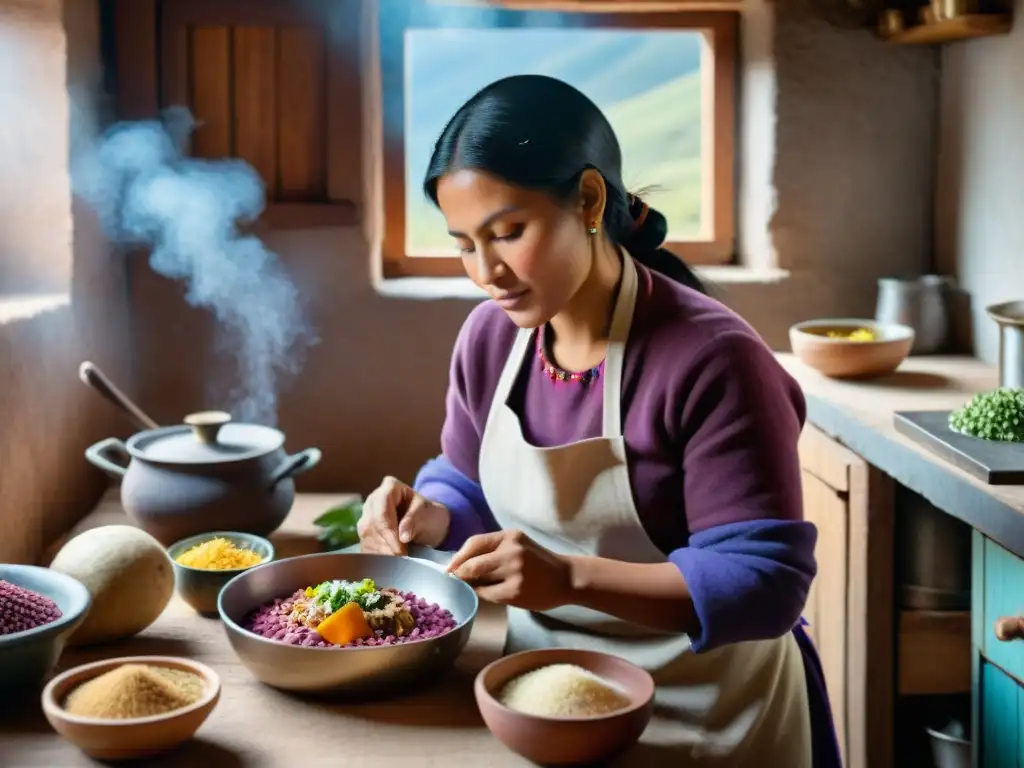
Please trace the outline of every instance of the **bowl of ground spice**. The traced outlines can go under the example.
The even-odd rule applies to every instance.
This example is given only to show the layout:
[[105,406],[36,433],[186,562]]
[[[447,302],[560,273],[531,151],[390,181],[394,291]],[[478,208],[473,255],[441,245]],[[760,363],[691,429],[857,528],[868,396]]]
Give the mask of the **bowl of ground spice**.
[[880,323],[872,320],[851,318],[837,318],[806,321],[793,325],[788,332],[793,353],[804,364],[831,378],[873,378],[891,373],[899,367],[910,353],[915,339],[915,331],[908,326],[894,323]]
[[221,687],[218,675],[206,665],[185,658],[154,656],[119,657],[74,667],[54,678],[42,692],[42,707],[46,718],[58,733],[94,759],[103,760],[133,759],[153,756],[174,748],[192,737],[206,719],[219,700]]
[[55,666],[70,635],[84,620],[91,606],[91,598],[87,588],[74,578],[47,568],[28,565],[0,564],[0,698],[6,698],[18,691],[37,690],[39,686]]
[[176,588],[179,596],[199,613],[205,616],[217,616],[217,596],[224,585],[241,572],[273,560],[275,556],[274,548],[267,539],[252,534],[236,532],[212,532],[183,539],[169,547],[168,553],[175,570]]

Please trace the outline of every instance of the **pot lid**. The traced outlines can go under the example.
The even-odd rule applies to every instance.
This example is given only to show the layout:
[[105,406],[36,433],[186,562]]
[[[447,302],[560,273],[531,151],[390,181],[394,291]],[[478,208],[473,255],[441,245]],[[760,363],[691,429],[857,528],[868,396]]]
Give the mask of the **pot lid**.
[[132,456],[145,460],[164,463],[191,464],[225,463],[251,459],[278,449],[283,445],[284,436],[279,430],[256,424],[230,423],[230,415],[224,412],[214,411],[192,414],[186,417],[185,424],[144,431],[129,439],[126,446]]

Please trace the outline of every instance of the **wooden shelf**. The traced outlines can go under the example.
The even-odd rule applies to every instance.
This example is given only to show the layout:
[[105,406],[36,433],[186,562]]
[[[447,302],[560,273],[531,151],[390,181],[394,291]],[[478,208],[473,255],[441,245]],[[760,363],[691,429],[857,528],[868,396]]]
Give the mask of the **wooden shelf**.
[[1012,17],[1007,14],[971,14],[930,24],[910,27],[901,32],[886,36],[885,40],[894,44],[911,45],[931,45],[947,43],[974,38],[1005,34],[1009,32],[1012,26]]
[[359,225],[359,214],[355,206],[348,202],[325,203],[284,203],[276,202],[268,205],[258,223],[270,229],[309,229],[331,227],[347,227]]
[[898,694],[906,695],[965,693],[971,691],[971,611],[941,612],[903,610],[899,613],[898,636]]

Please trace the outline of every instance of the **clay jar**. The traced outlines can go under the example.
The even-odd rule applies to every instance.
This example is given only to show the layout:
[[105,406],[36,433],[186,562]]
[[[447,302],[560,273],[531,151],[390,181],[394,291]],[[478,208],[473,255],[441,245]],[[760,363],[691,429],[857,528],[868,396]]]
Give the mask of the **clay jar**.
[[293,505],[295,492],[293,477],[314,467],[320,461],[320,451],[312,447],[290,456],[283,449],[285,437],[279,430],[255,424],[230,423],[230,415],[219,411],[193,414],[186,418],[186,424],[141,431],[124,442],[110,437],[86,449],[86,460],[121,481],[121,502],[127,514],[136,524],[167,546],[183,538],[213,531],[235,531],[267,536],[281,525]]

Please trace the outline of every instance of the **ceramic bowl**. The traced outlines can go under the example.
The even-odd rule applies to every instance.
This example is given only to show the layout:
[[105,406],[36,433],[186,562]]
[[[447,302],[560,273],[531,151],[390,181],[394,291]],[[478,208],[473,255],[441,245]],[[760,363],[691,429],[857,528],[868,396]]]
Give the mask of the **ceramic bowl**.
[[[233,578],[243,572],[272,561],[275,556],[274,546],[266,539],[252,534],[237,532],[209,532],[184,539],[168,547],[168,554],[172,562],[175,574],[176,589],[179,596],[199,613],[205,616],[217,616],[217,599],[221,589]],[[221,570],[200,569],[182,565],[175,559],[190,549],[214,538],[224,538],[239,548],[249,549],[264,557],[261,563],[241,569]]]
[[[506,747],[533,762],[544,765],[579,765],[606,762],[625,752],[639,740],[652,717],[655,685],[649,673],[619,657],[592,651],[564,649],[547,649],[521,652],[500,658],[483,669],[475,679],[474,691],[478,707],[486,726]],[[627,709],[593,718],[542,717],[520,713],[504,706],[496,697],[505,683],[526,672],[552,664],[572,664],[583,668],[617,685],[627,693],[632,703]]]
[[[193,736],[219,701],[221,686],[219,676],[206,665],[184,658],[156,656],[134,656],[109,659],[75,667],[54,678],[42,692],[42,706],[46,719],[60,735],[96,760],[117,760],[150,757],[174,748]],[[117,720],[88,718],[71,715],[62,707],[66,698],[77,686],[127,663],[135,663],[172,668],[193,673],[203,679],[205,691],[201,698],[192,705],[164,714],[147,717]]]
[[[265,684],[297,693],[353,697],[381,697],[394,692],[405,692],[445,673],[453,665],[469,638],[478,608],[478,599],[470,585],[445,573],[439,565],[420,558],[334,552],[287,558],[243,572],[230,581],[220,593],[218,609],[232,648],[248,671]],[[453,613],[457,627],[440,636],[396,645],[339,649],[293,645],[251,633],[242,626],[247,614],[265,603],[291,595],[297,590],[332,579],[356,581],[371,577],[380,587],[408,591]]]
[[[790,328],[789,335],[793,353],[805,364],[832,378],[864,378],[885,375],[897,369],[910,353],[915,337],[915,331],[907,325],[878,323],[873,320],[849,318],[815,320],[799,323]],[[854,341],[844,336],[857,329],[868,329],[875,335],[871,341]],[[831,333],[843,334],[838,337],[828,336]]]
[[39,686],[56,665],[70,635],[84,620],[91,606],[91,598],[87,588],[74,578],[47,568],[28,565],[0,564],[0,579],[43,595],[54,601],[62,613],[61,618],[51,623],[32,629],[0,636],[0,693],[32,689],[37,692]]

